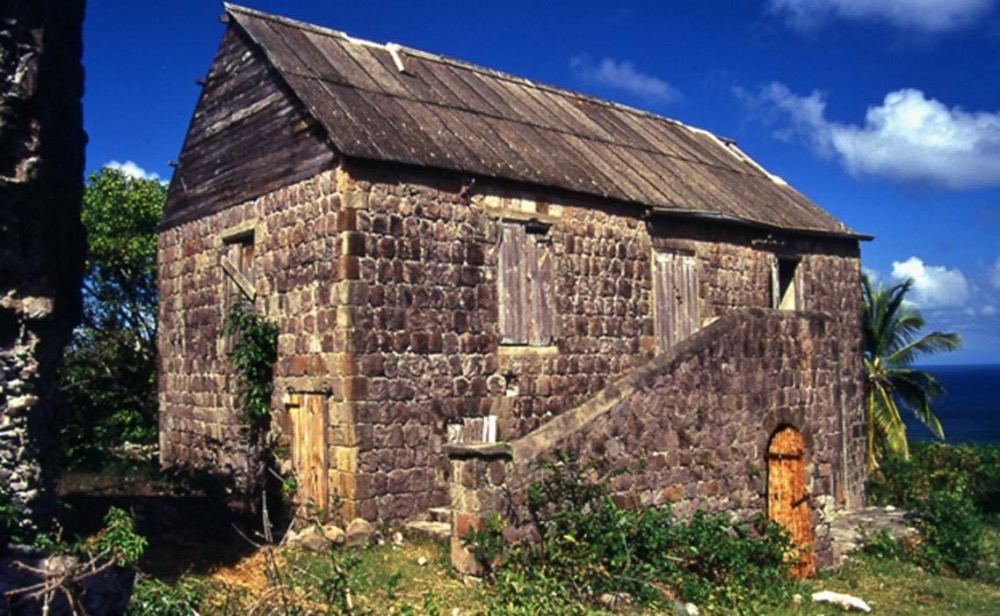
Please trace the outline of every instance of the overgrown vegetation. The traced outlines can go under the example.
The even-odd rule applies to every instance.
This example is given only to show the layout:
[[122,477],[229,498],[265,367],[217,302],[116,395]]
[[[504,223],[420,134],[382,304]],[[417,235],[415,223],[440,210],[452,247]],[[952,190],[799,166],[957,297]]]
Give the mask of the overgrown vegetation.
[[264,429],[270,418],[270,405],[273,388],[273,365],[277,358],[277,343],[278,331],[277,326],[255,311],[248,301],[234,301],[226,316],[222,335],[233,337],[234,342],[229,357],[238,378],[238,394],[244,422],[253,429]]
[[952,573],[964,577],[977,577],[1000,582],[1000,567],[996,561],[998,554],[991,554],[986,541],[988,527],[1000,528],[1000,445],[967,445],[953,446],[941,443],[920,443],[913,446],[910,459],[895,457],[887,459],[870,481],[870,496],[873,502],[901,507],[913,513],[921,541],[911,549],[888,550],[884,545],[879,550],[897,558],[908,558],[932,571]]
[[528,489],[528,506],[540,537],[536,542],[500,546],[496,539],[496,526],[468,537],[492,573],[493,584],[487,612],[517,614],[555,613],[582,614],[618,597],[652,609],[671,609],[675,599],[693,602],[703,610],[752,614],[789,601],[798,584],[787,576],[789,565],[784,556],[793,548],[785,530],[760,517],[751,525],[735,522],[727,515],[708,515],[700,511],[687,521],[676,521],[669,506],[629,509],[618,507],[607,488],[611,475],[597,476],[594,467],[563,453],[556,462],[544,464],[545,476]]
[[166,186],[156,180],[131,177],[117,169],[106,167],[89,176],[85,189],[81,217],[88,236],[83,289],[83,316],[66,351],[60,377],[60,387],[66,412],[62,431],[66,458],[71,467],[101,467],[124,442],[153,445],[157,437],[156,363],[157,305],[156,274],[156,231],[166,194]]

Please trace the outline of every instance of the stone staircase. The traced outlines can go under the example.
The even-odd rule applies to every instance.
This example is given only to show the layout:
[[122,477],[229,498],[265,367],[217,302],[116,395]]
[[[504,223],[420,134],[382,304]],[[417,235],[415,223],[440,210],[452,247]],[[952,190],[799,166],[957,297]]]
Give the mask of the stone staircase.
[[404,527],[406,534],[412,537],[419,537],[447,543],[450,539],[452,510],[447,507],[435,507],[429,509],[421,519],[407,522]]

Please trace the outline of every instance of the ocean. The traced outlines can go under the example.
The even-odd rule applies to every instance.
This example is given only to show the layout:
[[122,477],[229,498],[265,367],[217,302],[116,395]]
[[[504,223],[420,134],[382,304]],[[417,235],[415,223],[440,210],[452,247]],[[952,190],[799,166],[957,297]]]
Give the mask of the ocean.
[[[932,402],[932,406],[942,423],[947,442],[955,444],[968,442],[983,443],[1000,443],[1000,365],[942,365],[938,366],[926,366],[919,368],[934,375],[945,388],[946,393]],[[933,435],[911,413],[901,408],[910,440],[933,440]]]

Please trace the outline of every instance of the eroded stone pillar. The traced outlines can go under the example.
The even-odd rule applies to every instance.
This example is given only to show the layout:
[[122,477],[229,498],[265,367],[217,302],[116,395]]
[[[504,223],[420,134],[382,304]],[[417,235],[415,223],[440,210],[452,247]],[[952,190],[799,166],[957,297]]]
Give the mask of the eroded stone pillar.
[[21,511],[24,531],[45,526],[53,514],[55,473],[59,455],[56,368],[80,312],[80,289],[85,241],[80,219],[85,142],[82,117],[83,70],[81,65],[84,0],[5,0],[0,6],[0,488]]

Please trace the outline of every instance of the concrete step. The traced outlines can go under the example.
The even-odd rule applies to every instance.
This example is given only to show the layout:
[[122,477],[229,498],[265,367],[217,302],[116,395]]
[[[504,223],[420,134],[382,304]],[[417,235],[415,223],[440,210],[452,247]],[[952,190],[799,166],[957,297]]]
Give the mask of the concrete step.
[[451,522],[451,516],[452,512],[450,508],[444,507],[432,507],[427,512],[429,521],[450,524]]
[[404,527],[404,533],[411,537],[419,537],[447,543],[446,542],[450,541],[451,527],[450,523],[430,521],[412,521],[406,523]]

